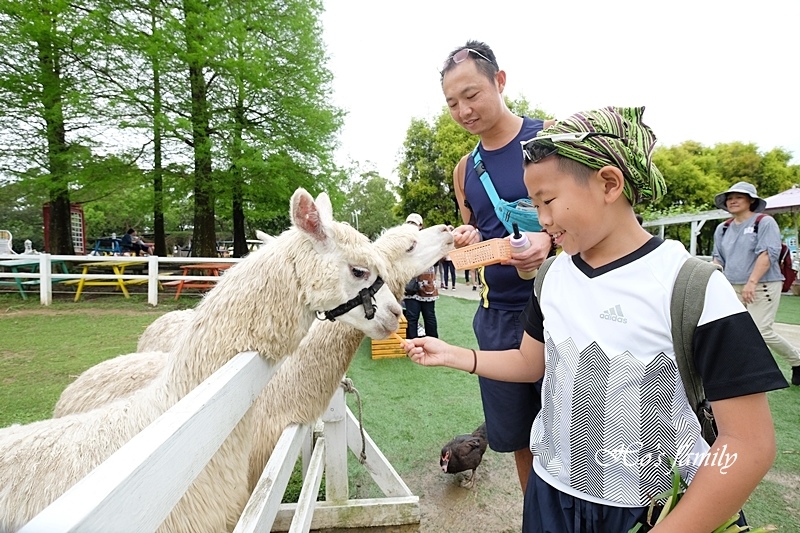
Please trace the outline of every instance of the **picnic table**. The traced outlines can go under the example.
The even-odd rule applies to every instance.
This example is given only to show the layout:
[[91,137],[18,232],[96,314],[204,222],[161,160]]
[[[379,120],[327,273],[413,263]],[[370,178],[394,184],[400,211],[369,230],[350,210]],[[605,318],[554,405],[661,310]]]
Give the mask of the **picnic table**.
[[[9,260],[0,260],[0,267],[3,271],[16,274],[23,273],[36,273],[39,271],[40,261],[38,257],[30,256],[30,258]],[[40,279],[16,276],[12,279],[8,278],[0,278],[0,285],[15,285],[19,291],[23,299],[27,299],[24,288],[28,286],[40,285]],[[51,263],[51,270],[59,270],[65,274],[69,274],[69,270],[65,261],[61,260],[53,260]],[[52,281],[60,281],[62,278],[52,278]]]
[[[236,263],[210,262],[208,263],[189,264],[181,265],[182,272],[181,276],[189,276],[194,275],[219,277],[222,273]],[[218,280],[188,280],[182,279],[163,283],[166,286],[176,286],[177,288],[174,300],[178,300],[183,289],[188,288],[196,288],[206,290],[214,287]],[[194,272],[200,274],[191,274]]]
[[[83,263],[82,277],[79,279],[70,280],[63,282],[66,284],[77,284],[77,289],[74,301],[78,302],[85,286],[112,286],[120,289],[122,293],[126,298],[130,297],[126,287],[130,285],[143,284],[149,281],[146,279],[123,279],[127,267],[147,264],[147,259],[135,260],[126,259],[124,260],[104,261]],[[90,269],[105,271],[111,271],[115,277],[114,279],[92,277],[90,273]]]

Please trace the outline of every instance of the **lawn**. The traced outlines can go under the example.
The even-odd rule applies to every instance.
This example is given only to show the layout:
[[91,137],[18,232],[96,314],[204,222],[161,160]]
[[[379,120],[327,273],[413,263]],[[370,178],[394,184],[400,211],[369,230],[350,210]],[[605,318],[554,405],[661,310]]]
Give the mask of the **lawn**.
[[[115,297],[91,299],[85,302],[57,301],[50,307],[42,307],[35,301],[24,302],[14,295],[0,295],[0,427],[48,418],[62,389],[85,369],[105,359],[133,351],[138,337],[146,326],[163,313],[178,308],[171,300],[156,308],[149,307],[144,296],[134,295],[129,301]],[[371,360],[369,341],[364,341],[348,372],[362,399],[364,427],[402,477],[438,476],[438,452],[442,444],[454,435],[472,431],[483,419],[476,377],[463,372],[419,367],[404,358]],[[778,437],[778,456],[773,467],[745,508],[751,523],[760,525],[773,524],[788,532],[800,531],[800,403],[800,387],[768,393]],[[477,302],[443,296],[436,305],[440,334],[446,341],[466,346],[476,346],[470,323]],[[364,469],[354,462],[350,467],[353,497],[379,496]],[[783,296],[778,316],[780,322],[800,325],[800,297]],[[354,395],[348,395],[348,405],[357,414],[358,403]],[[778,360],[785,375],[789,375],[788,365]],[[182,308],[195,301],[187,299],[180,302]]]

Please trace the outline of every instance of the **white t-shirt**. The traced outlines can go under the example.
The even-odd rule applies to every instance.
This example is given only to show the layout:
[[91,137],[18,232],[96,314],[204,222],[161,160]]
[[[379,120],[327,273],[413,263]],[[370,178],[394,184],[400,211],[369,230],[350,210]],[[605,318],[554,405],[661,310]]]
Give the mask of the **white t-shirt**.
[[[594,503],[623,507],[647,506],[651,497],[671,488],[671,460],[676,459],[683,479],[690,482],[701,463],[711,461],[696,416],[689,405],[676,363],[671,333],[670,306],[672,288],[680,267],[689,255],[681,243],[654,238],[632,254],[594,270],[579,257],[560,254],[549,268],[541,290],[541,302],[533,296],[523,315],[527,334],[545,343],[545,372],[542,390],[542,408],[531,430],[531,449],[535,456],[534,471],[546,482],[561,491]],[[721,273],[715,272],[708,283],[704,309],[694,337],[695,362],[709,400],[718,400],[787,386],[754,323]],[[718,457],[722,467],[731,458]]]

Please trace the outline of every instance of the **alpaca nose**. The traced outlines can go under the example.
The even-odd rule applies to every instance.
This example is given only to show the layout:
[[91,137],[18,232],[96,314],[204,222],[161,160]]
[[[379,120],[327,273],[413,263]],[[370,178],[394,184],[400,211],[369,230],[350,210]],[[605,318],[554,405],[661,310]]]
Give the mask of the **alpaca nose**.
[[401,305],[397,302],[390,310],[397,319],[399,320],[400,318],[403,314]]

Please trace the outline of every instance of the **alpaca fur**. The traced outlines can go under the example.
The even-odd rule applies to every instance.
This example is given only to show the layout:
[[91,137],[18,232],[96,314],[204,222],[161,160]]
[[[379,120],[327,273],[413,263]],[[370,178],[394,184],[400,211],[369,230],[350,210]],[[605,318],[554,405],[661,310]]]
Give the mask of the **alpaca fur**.
[[[198,305],[182,339],[169,353],[163,371],[147,386],[125,398],[90,411],[0,430],[0,532],[14,532],[239,352],[253,350],[274,364],[295,350],[315,319],[314,311],[332,309],[355,295],[359,289],[371,285],[378,274],[387,271],[380,255],[366,238],[348,225],[332,221],[329,198],[323,194],[315,200],[301,188],[292,197],[290,217],[294,225],[271,244],[253,253],[229,270]],[[231,531],[247,499],[247,463],[252,442],[253,422],[251,409],[242,419],[161,526],[158,531],[212,532]],[[341,319],[377,338],[384,338],[397,327],[400,306],[386,286],[374,296],[378,307],[374,320],[365,320],[363,309],[354,309]]]
[[[281,367],[254,404],[256,430],[254,445],[250,455],[249,486],[252,490],[284,428],[293,423],[305,424],[311,423],[321,416],[364,337],[362,333],[344,324],[317,321],[296,351]],[[91,409],[130,393],[130,388],[138,379],[148,381],[155,378],[163,361],[163,354],[153,352],[115,358],[95,366],[83,373],[62,395],[59,405],[73,410],[58,413],[59,415]],[[390,266],[384,279],[394,294],[401,299],[405,282],[428,268],[452,249],[452,237],[444,226],[436,226],[419,231],[413,226],[404,224],[388,230],[376,240],[375,246]],[[164,349],[174,342],[175,335],[158,337],[166,329],[157,323],[163,319],[172,327],[186,329],[185,322],[191,320],[191,313],[175,310],[162,316],[146,329],[139,342],[157,349]]]

